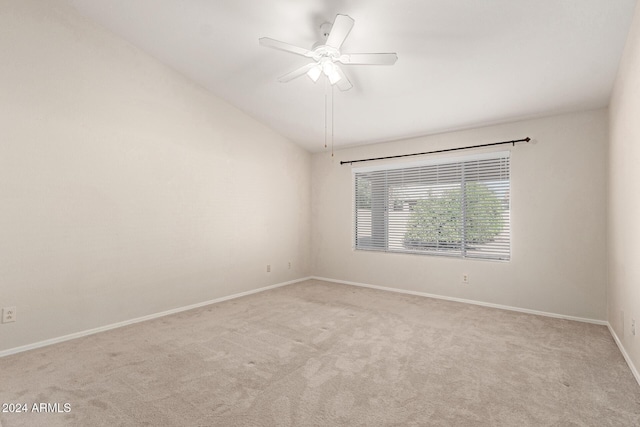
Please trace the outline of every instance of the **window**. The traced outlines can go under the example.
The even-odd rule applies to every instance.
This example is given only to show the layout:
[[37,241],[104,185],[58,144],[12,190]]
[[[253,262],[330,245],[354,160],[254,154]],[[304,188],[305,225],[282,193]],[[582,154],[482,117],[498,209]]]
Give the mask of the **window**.
[[427,163],[381,168],[364,168],[354,169],[355,195],[355,249],[423,254],[498,260],[510,260],[510,164],[509,151]]

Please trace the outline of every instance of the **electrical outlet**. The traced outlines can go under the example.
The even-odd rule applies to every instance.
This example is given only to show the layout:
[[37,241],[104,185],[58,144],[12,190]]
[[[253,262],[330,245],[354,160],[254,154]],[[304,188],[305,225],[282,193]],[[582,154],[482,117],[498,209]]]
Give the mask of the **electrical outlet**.
[[469,284],[469,277],[468,273],[463,273],[462,276],[462,283],[467,284]]
[[291,266],[292,264],[290,260],[288,263],[288,269],[291,269]]
[[631,335],[634,336],[636,335],[636,323],[635,319],[632,318],[631,321]]
[[6,323],[15,322],[16,320],[16,308],[15,306],[13,307],[4,307],[2,310],[2,323]]
[[266,267],[266,271],[269,272],[271,272],[271,265],[268,264]]

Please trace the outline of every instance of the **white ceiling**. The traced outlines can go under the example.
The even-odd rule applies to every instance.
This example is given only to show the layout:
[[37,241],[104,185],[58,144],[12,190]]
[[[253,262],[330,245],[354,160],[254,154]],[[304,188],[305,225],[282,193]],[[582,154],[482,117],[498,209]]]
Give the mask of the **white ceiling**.
[[333,20],[338,12],[355,18],[355,25],[342,48],[342,53],[365,52],[397,52],[399,58],[395,66],[343,66],[354,88],[347,92],[335,91],[335,147],[392,140],[524,118],[607,106],[636,0],[330,0],[69,0],[79,11],[310,151],[321,151],[324,146],[324,81],[315,84],[305,76],[288,83],[278,83],[276,78],[310,61],[304,57],[258,46],[258,37],[269,37],[307,48],[320,40],[319,27],[324,22]]

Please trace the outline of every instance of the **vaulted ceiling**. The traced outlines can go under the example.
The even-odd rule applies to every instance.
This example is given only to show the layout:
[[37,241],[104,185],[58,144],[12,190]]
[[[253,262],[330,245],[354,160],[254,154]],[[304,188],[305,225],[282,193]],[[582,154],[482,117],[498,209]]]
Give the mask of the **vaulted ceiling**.
[[334,135],[336,147],[393,140],[532,117],[607,106],[636,0],[353,0],[268,0],[68,0],[77,10],[310,151],[320,151],[324,145],[324,107],[326,86],[322,78],[315,85],[306,75],[287,83],[278,83],[277,78],[310,61],[304,57],[259,46],[259,37],[270,37],[309,49],[321,39],[320,25],[335,18],[337,13],[351,15],[356,24],[342,47],[342,52],[397,52],[399,60],[392,66],[344,66],[344,70],[354,87],[347,92],[334,91]]

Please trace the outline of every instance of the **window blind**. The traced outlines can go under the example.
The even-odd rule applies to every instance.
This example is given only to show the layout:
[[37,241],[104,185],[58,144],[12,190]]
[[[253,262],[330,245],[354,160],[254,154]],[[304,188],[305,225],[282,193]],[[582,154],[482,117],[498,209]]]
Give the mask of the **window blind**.
[[360,250],[387,251],[486,259],[510,260],[510,164],[509,151],[469,159],[447,160],[436,163],[402,167],[354,170],[355,194],[355,249]]

